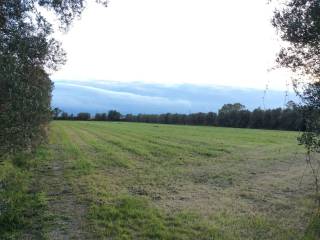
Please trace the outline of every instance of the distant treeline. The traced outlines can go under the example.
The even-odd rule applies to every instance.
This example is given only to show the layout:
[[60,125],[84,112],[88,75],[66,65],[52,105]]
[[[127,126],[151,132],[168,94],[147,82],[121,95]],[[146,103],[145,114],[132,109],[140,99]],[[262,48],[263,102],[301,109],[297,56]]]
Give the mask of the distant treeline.
[[112,110],[107,113],[97,113],[93,116],[88,113],[83,112],[76,115],[66,113],[56,108],[53,111],[55,121],[56,120],[79,120],[110,121],[139,122],[149,123],[170,124],[192,125],[213,126],[245,128],[265,129],[286,130],[290,130],[297,131],[305,129],[304,119],[299,107],[292,102],[289,102],[285,108],[280,108],[263,110],[260,108],[255,109],[252,111],[246,109],[245,106],[239,103],[231,104],[225,104],[216,114],[215,112],[201,113],[203,112],[187,114],[170,113],[160,114],[136,114],[138,115],[129,114],[123,115],[119,112],[115,110]]

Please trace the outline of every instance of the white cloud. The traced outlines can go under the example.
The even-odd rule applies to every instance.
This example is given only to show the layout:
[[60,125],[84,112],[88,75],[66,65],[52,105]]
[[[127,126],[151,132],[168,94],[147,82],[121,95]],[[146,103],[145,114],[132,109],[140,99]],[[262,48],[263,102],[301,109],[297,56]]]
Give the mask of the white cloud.
[[68,63],[58,72],[53,75],[53,79],[82,80],[98,80],[129,81],[158,82],[167,84],[175,83],[214,84],[247,87],[264,88],[269,81],[270,88],[284,89],[289,75],[282,71],[268,72],[268,69],[274,65],[275,55],[279,48],[275,33],[270,23],[273,8],[263,0],[250,0],[240,1],[236,0],[224,1],[200,0],[195,1],[187,0],[112,0],[107,8],[90,3],[81,20],[76,22],[68,34],[59,36],[68,54]]
[[141,103],[149,103],[165,105],[165,104],[169,105],[174,103],[175,104],[179,104],[182,106],[186,107],[190,107],[191,105],[190,101],[184,100],[174,100],[174,102],[171,100],[167,98],[154,96],[146,96],[132,93],[123,91],[116,91],[105,89],[90,86],[77,84],[68,83],[62,82],[64,86],[68,86],[75,87],[93,92],[97,94],[101,94],[113,99],[125,101],[133,101]]

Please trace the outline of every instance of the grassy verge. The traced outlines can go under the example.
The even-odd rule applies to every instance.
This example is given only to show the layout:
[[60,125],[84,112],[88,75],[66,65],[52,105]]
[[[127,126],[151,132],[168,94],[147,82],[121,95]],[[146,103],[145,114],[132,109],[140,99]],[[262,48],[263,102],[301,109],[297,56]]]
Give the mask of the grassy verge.
[[35,188],[36,180],[35,182],[36,170],[47,158],[47,151],[44,149],[39,149],[35,155],[20,155],[3,159],[0,164],[0,235],[1,239],[21,239],[31,234],[39,238],[43,238],[45,217],[46,213],[47,199],[45,193]]

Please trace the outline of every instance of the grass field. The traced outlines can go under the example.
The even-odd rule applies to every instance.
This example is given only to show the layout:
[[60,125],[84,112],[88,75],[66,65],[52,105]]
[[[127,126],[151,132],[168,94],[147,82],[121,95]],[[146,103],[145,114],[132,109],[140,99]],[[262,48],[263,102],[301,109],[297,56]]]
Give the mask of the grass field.
[[37,199],[43,206],[40,221],[38,214],[34,214],[29,227],[24,233],[24,239],[46,238],[51,239],[301,239],[308,224],[313,203],[312,194],[312,180],[308,175],[303,153],[303,148],[298,146],[296,141],[297,133],[291,132],[222,128],[127,123],[56,121],[51,124],[49,144],[38,153],[32,168],[32,184],[34,192],[41,193]]

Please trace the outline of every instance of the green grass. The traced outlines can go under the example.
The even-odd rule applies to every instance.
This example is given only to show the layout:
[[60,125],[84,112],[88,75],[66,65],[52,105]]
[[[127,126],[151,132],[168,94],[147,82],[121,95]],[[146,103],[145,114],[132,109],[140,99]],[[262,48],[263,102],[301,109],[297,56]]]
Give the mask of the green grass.
[[[69,232],[77,232],[79,225],[86,236],[81,239],[302,239],[308,226],[314,201],[313,197],[312,180],[305,165],[303,148],[298,146],[296,141],[297,133],[293,132],[222,128],[164,125],[133,123],[87,122],[57,121],[52,123],[46,159],[34,171],[34,176],[41,182],[39,190],[46,193],[49,202],[55,206],[48,209],[45,226],[63,225],[65,232],[49,227],[42,227],[43,235],[49,238],[53,233],[68,236]],[[50,197],[50,190],[59,183],[59,196]],[[50,166],[52,177],[46,175],[46,166]]]
[[36,173],[35,169],[44,163],[47,159],[48,153],[47,149],[40,148],[34,156],[23,154],[13,157],[9,157],[1,162],[0,163],[0,239],[21,239],[24,235],[26,237],[31,234],[38,239],[42,239],[45,226],[46,211],[47,201],[46,194],[36,187]]

